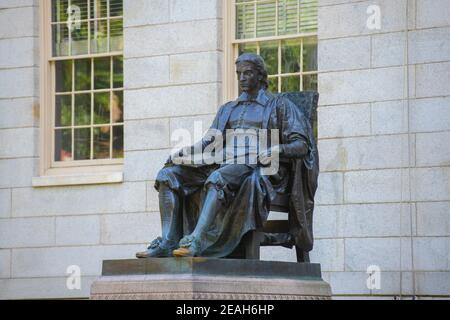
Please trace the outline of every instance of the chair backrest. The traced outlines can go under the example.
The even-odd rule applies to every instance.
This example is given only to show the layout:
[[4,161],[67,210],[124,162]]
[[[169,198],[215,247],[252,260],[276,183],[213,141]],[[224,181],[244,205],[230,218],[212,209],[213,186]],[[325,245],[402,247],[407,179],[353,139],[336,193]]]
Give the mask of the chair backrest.
[[300,92],[290,92],[277,94],[286,98],[293,102],[296,106],[302,110],[302,111],[310,121],[312,128],[314,128],[314,123],[316,119],[316,112],[318,105],[319,93],[314,91],[304,91]]
[[[292,247],[293,243],[288,235],[290,229],[288,220],[268,220],[264,225],[262,232],[260,246],[277,246]],[[316,119],[319,95],[316,91],[305,91],[303,92],[296,92],[280,93],[278,95],[286,98],[293,102],[305,115],[310,122],[312,129],[316,132]],[[289,212],[289,194],[277,194],[276,198],[271,203],[270,211]],[[309,262],[309,256],[308,252],[303,252],[302,248],[296,247],[297,261],[300,262]]]
[[[293,102],[309,120],[314,133],[316,130],[316,112],[318,105],[319,93],[312,91],[304,91],[302,92],[290,92],[277,94],[277,96],[281,96],[286,98]],[[277,197],[272,201],[271,206],[271,211],[282,212],[288,212],[289,202],[289,194],[277,194]]]

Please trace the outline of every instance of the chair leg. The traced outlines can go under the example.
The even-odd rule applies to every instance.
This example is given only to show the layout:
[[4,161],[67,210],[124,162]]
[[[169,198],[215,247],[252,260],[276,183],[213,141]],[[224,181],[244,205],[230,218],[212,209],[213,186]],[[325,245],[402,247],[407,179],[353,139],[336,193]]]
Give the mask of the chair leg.
[[243,243],[244,243],[245,259],[250,259],[259,260],[260,258],[260,249],[261,233],[256,231],[250,231],[244,236]]
[[310,262],[309,253],[304,251],[300,248],[296,246],[295,248],[296,250],[297,262],[302,263],[308,263]]

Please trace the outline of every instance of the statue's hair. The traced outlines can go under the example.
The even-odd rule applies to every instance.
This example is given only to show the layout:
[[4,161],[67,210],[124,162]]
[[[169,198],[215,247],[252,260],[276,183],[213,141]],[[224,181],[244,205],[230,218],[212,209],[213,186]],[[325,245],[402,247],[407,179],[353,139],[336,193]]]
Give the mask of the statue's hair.
[[268,75],[265,64],[264,59],[260,56],[256,54],[252,53],[244,53],[238,57],[235,63],[236,65],[239,63],[248,62],[254,64],[258,71],[262,76],[263,77],[262,81],[261,79],[262,85],[266,90],[269,86],[268,79]]

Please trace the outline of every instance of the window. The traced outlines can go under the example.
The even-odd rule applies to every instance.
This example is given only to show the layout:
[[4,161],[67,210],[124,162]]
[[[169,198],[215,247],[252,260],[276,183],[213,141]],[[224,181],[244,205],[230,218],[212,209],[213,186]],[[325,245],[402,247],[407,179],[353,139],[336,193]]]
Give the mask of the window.
[[44,0],[42,6],[42,60],[44,68],[41,74],[41,110],[43,119],[41,124],[44,134],[42,145],[44,162],[41,172],[53,168],[65,168],[85,166],[117,165],[123,163],[124,128],[123,117],[123,0]]
[[317,90],[317,17],[318,7],[317,0],[235,0],[225,2],[227,15],[225,30],[227,40],[225,53],[226,57],[226,71],[227,75],[225,81],[228,85],[225,91],[225,100],[234,99],[238,93],[234,70],[234,62],[237,56],[245,52],[253,52],[261,55],[265,60],[269,76],[269,90],[275,93],[279,92]]

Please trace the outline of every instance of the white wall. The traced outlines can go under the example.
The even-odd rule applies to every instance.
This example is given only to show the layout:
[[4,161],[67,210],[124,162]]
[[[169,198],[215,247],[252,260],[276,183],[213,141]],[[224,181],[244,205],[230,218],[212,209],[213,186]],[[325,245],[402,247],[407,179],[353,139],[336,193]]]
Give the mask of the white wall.
[[[2,0],[0,6],[0,155],[0,298],[53,298],[88,297],[90,284],[101,272],[101,260],[132,258],[160,233],[157,194],[153,186],[157,171],[161,168],[171,149],[170,133],[180,127],[184,128],[192,125],[194,120],[205,120],[205,125],[210,123],[217,109],[221,95],[221,83],[219,79],[221,67],[221,1],[191,1],[155,0],[149,1],[125,0],[125,149],[124,182],[120,184],[64,187],[32,188],[32,177],[38,174],[38,62],[38,1]],[[80,265],[82,276],[82,291],[66,289],[66,268],[71,265]]]
[[[319,150],[321,162],[321,172],[318,201],[320,205],[316,213],[316,246],[312,255],[314,260],[321,263],[335,295],[399,295],[448,296],[450,292],[450,151],[448,140],[450,133],[450,85],[450,32],[450,1],[408,0],[351,1],[347,0],[321,0],[319,14],[319,85],[321,96],[319,112]],[[369,290],[366,285],[366,268],[371,265],[378,265],[382,270],[381,290]],[[370,15],[366,11],[370,5],[377,5],[381,10],[381,29],[370,30],[366,23]]]
[[[447,141],[450,135],[450,94],[449,5],[448,0],[384,0],[374,1],[320,0],[319,21],[319,89],[321,96],[319,114],[319,147],[321,162],[321,172],[315,217],[315,248],[311,254],[312,262],[321,262],[325,277],[337,295],[396,295],[449,296],[450,208],[450,153]],[[88,297],[90,284],[101,272],[101,260],[133,258],[134,254],[160,233],[157,194],[153,187],[155,177],[173,145],[169,136],[178,128],[193,128],[194,120],[209,126],[220,102],[222,69],[222,0],[125,0],[125,151],[124,182],[119,184],[67,187],[32,188],[31,182],[38,169],[38,73],[38,0],[1,0],[0,5],[0,204],[0,298],[49,298]],[[79,264],[83,276],[82,291],[69,291],[66,287],[66,267]],[[367,7],[374,3],[380,5],[382,17],[381,30],[366,29]],[[379,265],[382,271],[381,290],[368,290],[366,268],[370,265]],[[293,250],[263,248],[262,258],[295,261]]]

